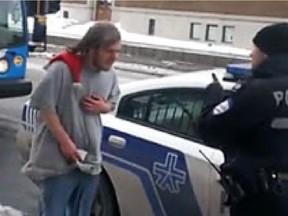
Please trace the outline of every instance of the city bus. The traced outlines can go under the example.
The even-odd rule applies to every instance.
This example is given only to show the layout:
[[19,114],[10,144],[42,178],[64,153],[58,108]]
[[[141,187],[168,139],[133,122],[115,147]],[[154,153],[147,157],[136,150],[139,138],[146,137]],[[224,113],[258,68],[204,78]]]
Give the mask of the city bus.
[[5,1],[0,1],[0,98],[4,98],[28,95],[32,89],[32,85],[31,81],[25,79],[27,59],[28,55],[28,42],[27,21],[24,0],[7,0]]

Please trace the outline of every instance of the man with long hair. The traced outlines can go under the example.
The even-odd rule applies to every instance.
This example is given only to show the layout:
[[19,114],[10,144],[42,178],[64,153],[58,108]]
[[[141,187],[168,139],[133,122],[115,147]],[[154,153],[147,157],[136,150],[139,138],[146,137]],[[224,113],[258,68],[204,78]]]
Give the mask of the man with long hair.
[[102,161],[100,147],[102,134],[101,113],[107,113],[113,110],[120,93],[116,75],[112,68],[113,63],[118,59],[121,46],[121,38],[118,30],[111,22],[99,22],[92,26],[75,47],[71,47],[64,52],[54,57],[46,67],[47,74],[32,95],[30,105],[39,111],[36,127],[36,135],[33,142],[29,160],[25,165],[23,169],[28,176],[39,184],[43,192],[43,212],[45,216],[90,216],[92,207],[97,191]]

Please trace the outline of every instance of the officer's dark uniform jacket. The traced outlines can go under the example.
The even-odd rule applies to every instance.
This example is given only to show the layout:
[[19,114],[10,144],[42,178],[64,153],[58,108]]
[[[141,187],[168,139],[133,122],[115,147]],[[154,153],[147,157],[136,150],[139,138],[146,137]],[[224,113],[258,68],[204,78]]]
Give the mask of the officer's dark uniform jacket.
[[246,190],[251,191],[255,185],[255,179],[251,178],[260,166],[262,167],[283,172],[288,171],[288,60],[288,54],[270,57],[255,70],[251,79],[246,81],[242,86],[227,99],[223,102],[216,106],[206,108],[199,122],[199,132],[205,142],[209,145],[217,147],[222,149],[225,155],[226,161],[230,165],[233,175],[239,178],[242,185]]

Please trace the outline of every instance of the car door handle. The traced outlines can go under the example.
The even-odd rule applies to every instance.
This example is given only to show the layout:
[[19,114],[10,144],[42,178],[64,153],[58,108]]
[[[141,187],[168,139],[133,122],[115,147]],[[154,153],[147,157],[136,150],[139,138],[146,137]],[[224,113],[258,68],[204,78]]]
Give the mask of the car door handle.
[[126,147],[126,139],[123,138],[115,135],[110,135],[108,139],[108,143],[114,147],[118,148],[123,149]]

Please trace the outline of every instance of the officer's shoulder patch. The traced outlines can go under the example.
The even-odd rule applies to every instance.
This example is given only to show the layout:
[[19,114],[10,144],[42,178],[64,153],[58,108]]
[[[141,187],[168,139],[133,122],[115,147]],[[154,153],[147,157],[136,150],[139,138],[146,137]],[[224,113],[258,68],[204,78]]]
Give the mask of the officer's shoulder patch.
[[213,115],[219,115],[224,113],[228,111],[232,106],[232,100],[230,99],[228,99],[224,101],[217,105],[213,110]]

